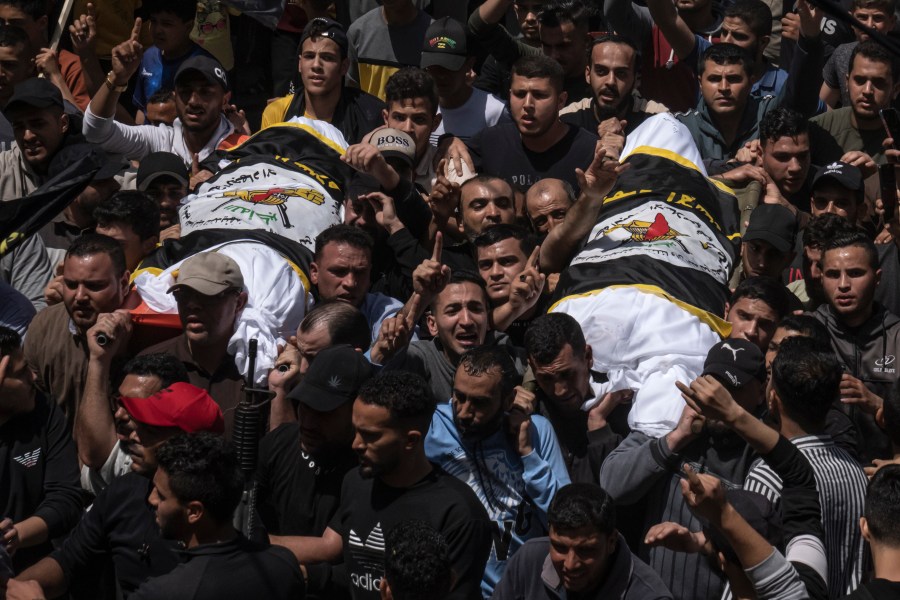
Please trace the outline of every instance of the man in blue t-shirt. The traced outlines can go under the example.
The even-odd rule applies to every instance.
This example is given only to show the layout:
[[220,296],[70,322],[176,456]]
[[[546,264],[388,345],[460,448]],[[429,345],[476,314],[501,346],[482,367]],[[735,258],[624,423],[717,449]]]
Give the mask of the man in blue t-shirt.
[[193,29],[196,7],[194,3],[177,0],[157,0],[148,7],[148,14],[153,45],[144,52],[133,97],[133,103],[141,114],[138,119],[146,118],[146,107],[151,96],[161,89],[174,89],[174,78],[179,67],[186,59],[198,55],[213,56],[190,39],[190,33]]

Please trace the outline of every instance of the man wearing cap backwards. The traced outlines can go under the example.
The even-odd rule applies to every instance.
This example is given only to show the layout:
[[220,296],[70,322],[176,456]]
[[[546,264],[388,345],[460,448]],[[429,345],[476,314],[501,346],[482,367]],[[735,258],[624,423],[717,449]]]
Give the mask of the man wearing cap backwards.
[[[179,156],[170,152],[155,152],[148,155],[141,161],[137,172],[136,181],[138,190],[145,191],[159,204],[160,218],[159,227],[161,232],[167,229],[179,226],[179,215],[178,211],[181,200],[188,194],[190,173]],[[165,239],[165,232],[161,237]]]
[[790,265],[795,255],[796,218],[790,210],[778,204],[763,204],[756,207],[751,214],[746,231],[742,238],[742,264],[744,277],[766,276],[774,278],[780,281],[784,272]]
[[146,581],[130,598],[137,600],[204,600],[238,598],[265,598],[269,600],[295,600],[306,597],[304,578],[291,552],[283,548],[248,540],[233,527],[233,515],[241,500],[244,482],[237,453],[219,437],[206,433],[178,435],[160,447],[157,454],[159,465],[153,480],[153,490],[148,499],[153,508],[163,537],[181,543],[185,561],[168,574]]
[[[351,418],[353,403],[363,383],[372,376],[372,367],[358,350],[348,345],[335,345],[319,352],[302,381],[287,396],[295,408],[298,421],[281,425],[265,436],[261,442],[256,478],[258,485],[258,505],[261,517],[271,542],[290,548],[298,541],[295,536],[321,536],[340,505],[342,482],[345,474],[359,463],[351,446],[355,434]],[[328,597],[324,590],[315,590],[322,597]]]
[[476,57],[468,52],[466,33],[464,25],[449,17],[444,17],[433,22],[426,31],[420,66],[434,78],[439,98],[439,110],[442,120],[431,136],[431,145],[436,145],[439,137],[445,133],[449,133],[465,141],[484,128],[511,120],[504,103],[495,96],[474,87],[468,78],[468,73],[472,70]]
[[195,160],[201,161],[218,148],[228,148],[238,144],[247,137],[241,135],[223,113],[227,109],[230,97],[229,84],[223,66],[214,59],[203,55],[190,57],[182,63],[175,76],[176,105],[178,116],[172,126],[127,126],[113,120],[116,105],[120,95],[140,66],[143,48],[138,39],[142,22],[137,19],[130,39],[114,47],[112,55],[112,68],[105,82],[92,99],[85,115],[83,131],[85,137],[109,151],[121,154],[132,160],[141,160],[150,153],[163,151],[176,153],[188,166]]
[[248,294],[244,289],[244,279],[236,261],[225,255],[214,251],[196,254],[183,262],[175,283],[167,292],[174,295],[184,332],[178,336],[144,350],[140,354],[163,352],[174,355],[183,362],[188,371],[191,383],[208,391],[225,413],[225,435],[230,437],[234,416],[234,409],[243,398],[243,379],[227,346],[234,333],[236,320],[247,303]]
[[333,19],[320,17],[311,20],[303,29],[299,50],[299,71],[302,87],[293,94],[273,101],[265,108],[262,118],[262,128],[286,121],[294,117],[305,117],[329,122],[341,131],[349,144],[359,143],[364,135],[382,124],[381,112],[386,107],[381,100],[359,89],[343,85],[343,79],[349,69],[348,42],[344,27]]
[[882,276],[876,246],[863,232],[858,231],[838,236],[826,243],[821,257],[822,284],[828,304],[820,306],[812,315],[827,327],[832,345],[844,368],[840,389],[840,409],[851,417],[859,433],[860,458],[866,463],[877,458],[890,458],[892,454],[890,441],[873,419],[897,378],[896,358],[900,353],[900,319],[875,301],[875,290]]
[[[705,471],[737,486],[741,485],[753,459],[753,451],[740,437],[720,422],[705,420],[686,405],[674,430],[658,439],[633,430],[608,457],[601,468],[599,484],[615,498],[618,505],[627,506],[643,503],[642,512],[645,516],[643,530],[660,522],[672,521],[693,531],[701,529],[701,522],[686,508],[680,487],[680,475],[683,464],[702,465]],[[754,414],[761,408],[766,377],[765,363],[762,351],[751,342],[741,339],[730,339],[713,345],[707,356],[701,379],[715,378],[745,410]],[[721,573],[711,568],[704,556],[676,554],[665,548],[649,548],[647,561],[661,576],[674,597],[705,599],[720,596],[724,585],[724,579]],[[674,560],[677,568],[662,568],[663,564],[672,565]]]
[[19,581],[36,580],[49,598],[61,597],[73,584],[88,583],[97,586],[96,576],[111,563],[115,568],[117,586],[128,596],[149,578],[169,573],[180,562],[176,545],[163,539],[152,509],[147,501],[153,486],[152,479],[157,469],[156,450],[166,441],[181,432],[190,433],[203,431],[221,433],[224,426],[221,411],[205,391],[186,383],[175,383],[150,396],[143,398],[119,396],[117,400],[116,423],[119,440],[132,457],[131,473],[117,478],[97,496],[92,507],[60,548],[8,582],[8,593],[14,593]]

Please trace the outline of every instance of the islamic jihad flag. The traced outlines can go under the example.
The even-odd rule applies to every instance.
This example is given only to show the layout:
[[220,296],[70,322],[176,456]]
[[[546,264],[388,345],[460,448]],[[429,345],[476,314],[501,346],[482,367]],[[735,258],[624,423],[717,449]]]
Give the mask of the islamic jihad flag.
[[727,282],[740,249],[739,216],[734,196],[725,186],[706,178],[693,164],[677,155],[645,147],[637,150],[625,160],[632,166],[619,177],[616,185],[606,197],[600,219],[591,232],[586,244],[563,273],[556,292],[557,298],[586,293],[612,286],[638,286],[718,316],[723,314],[728,295]]
[[39,188],[25,197],[0,203],[0,257],[8,254],[66,208],[88,185],[101,167],[102,155],[96,151],[89,150],[78,160],[65,166]]
[[351,168],[340,160],[344,147],[326,134],[330,126],[286,123],[259,132],[234,149],[217,153],[205,163],[216,162],[220,170],[210,179],[198,187],[197,192],[185,198],[180,209],[182,236],[208,229],[254,230],[266,231],[299,243],[312,250],[315,237],[326,228],[340,222],[340,209],[344,194],[343,189],[351,174]]

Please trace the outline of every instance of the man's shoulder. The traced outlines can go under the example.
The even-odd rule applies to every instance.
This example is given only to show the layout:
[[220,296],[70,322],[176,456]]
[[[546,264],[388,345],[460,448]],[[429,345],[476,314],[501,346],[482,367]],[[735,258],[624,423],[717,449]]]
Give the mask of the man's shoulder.
[[570,129],[575,131],[573,144],[574,146],[585,145],[589,145],[592,149],[599,139],[599,138],[594,132],[579,126],[571,124],[566,124]]
[[273,459],[288,453],[295,449],[299,452],[299,446],[298,442],[300,433],[300,424],[297,422],[288,422],[281,425],[264,436],[260,442],[260,451],[261,457],[268,456]]
[[852,111],[852,107],[844,107],[836,109],[815,116],[810,119],[810,123],[819,127],[830,133],[836,128],[852,127],[851,117]]
[[459,511],[463,514],[468,514],[470,518],[487,519],[487,513],[482,503],[469,485],[456,477],[437,467],[426,481],[426,485],[419,487],[419,492],[441,499],[440,503],[450,512]]
[[[671,599],[672,595],[657,572],[638,557],[632,553],[631,557],[632,565],[632,573],[628,589],[622,600],[658,600]],[[626,545],[624,550],[630,552]]]
[[26,338],[26,345],[29,340],[34,340],[35,345],[40,340],[44,341],[43,336],[59,333],[55,330],[68,330],[69,315],[63,302],[48,307],[38,312],[33,319],[29,328],[29,334]]
[[172,354],[177,357],[181,358],[183,343],[183,334],[178,335],[146,348],[140,351],[139,355],[143,356],[144,355],[158,353]]
[[371,32],[372,28],[387,30],[387,24],[382,16],[382,8],[379,6],[365,13],[352,23],[348,29],[348,36],[352,33],[358,34],[367,31]]

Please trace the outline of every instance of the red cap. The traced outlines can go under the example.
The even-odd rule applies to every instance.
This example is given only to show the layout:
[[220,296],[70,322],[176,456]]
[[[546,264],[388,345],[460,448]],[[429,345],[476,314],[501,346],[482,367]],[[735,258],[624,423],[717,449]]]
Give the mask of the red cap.
[[153,426],[178,428],[188,433],[202,431],[220,433],[224,432],[224,421],[220,408],[206,391],[191,384],[178,382],[173,384],[146,398],[120,397],[120,401],[132,418],[141,423]]

